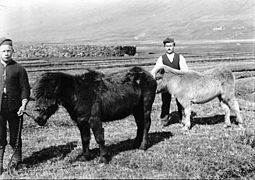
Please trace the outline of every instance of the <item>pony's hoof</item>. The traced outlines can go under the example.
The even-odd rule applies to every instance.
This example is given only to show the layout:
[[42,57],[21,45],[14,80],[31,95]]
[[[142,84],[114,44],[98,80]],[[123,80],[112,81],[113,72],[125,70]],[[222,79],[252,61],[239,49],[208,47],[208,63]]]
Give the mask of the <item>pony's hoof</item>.
[[92,159],[90,155],[86,155],[82,154],[78,156],[76,160],[79,161],[83,162],[88,161]]
[[23,162],[19,162],[15,164],[11,167],[14,168],[16,170],[23,169],[27,168],[27,164],[21,163]]
[[224,124],[224,126],[222,127],[226,128],[230,128],[232,126],[229,124]]
[[183,131],[189,131],[189,127],[185,126],[180,129]]
[[192,111],[191,112],[190,118],[191,117],[192,118],[196,116],[198,114],[196,112]]
[[100,156],[99,163],[108,164],[110,160],[109,156]]
[[162,128],[163,127],[164,127],[168,126],[169,122],[167,121],[161,121]]
[[162,118],[160,118],[161,124],[164,128],[165,127],[169,125],[169,115],[167,115]]
[[139,149],[144,151],[147,150],[147,146],[145,145],[141,145],[139,148]]
[[241,124],[238,125],[238,130],[245,130],[245,127]]

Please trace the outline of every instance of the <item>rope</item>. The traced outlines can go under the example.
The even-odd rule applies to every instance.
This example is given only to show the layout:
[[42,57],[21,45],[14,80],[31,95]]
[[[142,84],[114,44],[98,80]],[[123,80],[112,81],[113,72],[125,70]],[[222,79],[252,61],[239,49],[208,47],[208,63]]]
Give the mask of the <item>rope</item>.
[[36,120],[36,118],[32,115],[31,115],[25,111],[25,112],[22,113],[26,115],[29,117],[34,120]]

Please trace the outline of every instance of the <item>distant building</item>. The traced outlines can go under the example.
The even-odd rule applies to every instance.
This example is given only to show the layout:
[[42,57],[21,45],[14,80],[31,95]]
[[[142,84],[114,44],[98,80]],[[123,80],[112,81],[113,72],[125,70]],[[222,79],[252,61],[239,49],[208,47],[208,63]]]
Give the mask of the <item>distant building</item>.
[[243,26],[235,26],[237,27],[232,27],[233,30],[244,30],[246,28]]
[[225,26],[220,26],[213,28],[213,31],[221,31],[225,30]]

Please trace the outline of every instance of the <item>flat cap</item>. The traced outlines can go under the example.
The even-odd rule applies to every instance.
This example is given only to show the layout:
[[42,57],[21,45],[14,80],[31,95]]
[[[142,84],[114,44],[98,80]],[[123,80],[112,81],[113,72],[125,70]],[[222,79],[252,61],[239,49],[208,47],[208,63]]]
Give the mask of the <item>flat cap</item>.
[[174,43],[174,39],[172,38],[167,37],[167,38],[163,40],[163,44],[170,43]]
[[8,45],[12,46],[12,40],[4,37],[0,38],[0,46],[3,45]]

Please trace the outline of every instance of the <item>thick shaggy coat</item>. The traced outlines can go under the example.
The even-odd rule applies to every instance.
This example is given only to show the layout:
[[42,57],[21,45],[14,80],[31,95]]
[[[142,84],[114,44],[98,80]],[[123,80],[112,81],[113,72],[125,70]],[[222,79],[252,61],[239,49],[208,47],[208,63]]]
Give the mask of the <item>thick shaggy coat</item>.
[[175,96],[180,103],[184,109],[184,118],[183,122],[184,126],[184,129],[189,129],[191,125],[190,121],[191,107],[193,103],[199,104],[200,103],[205,103],[217,97],[219,99],[221,106],[225,112],[225,126],[227,127],[231,125],[230,118],[230,108],[234,111],[237,116],[237,120],[239,123],[240,127],[242,127],[243,121],[241,117],[238,103],[235,97],[235,79],[233,73],[228,69],[224,67],[220,68],[216,68],[208,70],[202,73],[194,71],[186,71],[176,70],[172,68],[166,66],[162,66],[157,69],[156,78],[158,86],[157,87],[157,92],[166,91]]
[[55,113],[59,105],[61,105],[66,108],[72,119],[76,122],[81,134],[83,149],[83,154],[82,158],[86,160],[89,159],[90,128],[91,128],[95,137],[96,141],[99,145],[100,151],[100,161],[104,162],[108,162],[109,158],[109,154],[105,146],[104,135],[104,130],[102,126],[102,122],[121,119],[131,114],[134,115],[137,126],[137,135],[135,141],[135,146],[145,150],[147,145],[147,137],[151,122],[151,110],[156,91],[156,82],[150,73],[139,67],[133,67],[133,68],[119,72],[106,75],[96,71],[91,70],[81,75],[74,76],[59,72],[45,73],[38,79],[33,89],[35,97],[37,109],[40,115],[36,118],[36,122],[40,125],[45,125],[45,124],[50,116]]

